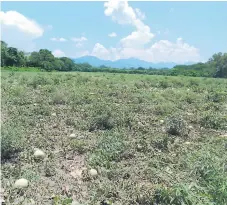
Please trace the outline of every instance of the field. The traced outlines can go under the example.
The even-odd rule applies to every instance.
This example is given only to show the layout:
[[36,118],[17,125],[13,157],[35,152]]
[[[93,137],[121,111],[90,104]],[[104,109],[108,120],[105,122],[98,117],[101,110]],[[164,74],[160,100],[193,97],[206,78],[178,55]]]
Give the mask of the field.
[[[65,205],[69,204],[98,205],[127,205],[131,204],[148,205],[212,205],[227,205],[227,80],[223,79],[137,75],[101,73],[57,73],[1,72],[1,174],[2,188],[5,204],[42,205]],[[14,187],[15,180],[25,178],[29,183],[28,187],[21,189]],[[45,152],[45,158],[37,160],[33,155],[37,148]],[[96,169],[99,174],[91,174],[90,169]]]

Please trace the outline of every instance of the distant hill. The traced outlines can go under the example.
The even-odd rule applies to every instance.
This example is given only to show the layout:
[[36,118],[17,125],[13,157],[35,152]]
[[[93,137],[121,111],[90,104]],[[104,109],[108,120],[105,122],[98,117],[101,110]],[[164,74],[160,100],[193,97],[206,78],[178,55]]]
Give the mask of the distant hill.
[[[176,65],[178,64],[171,62],[164,63],[166,62],[154,63],[148,62],[134,58],[122,59],[114,61],[106,60],[102,60],[96,57],[92,56],[83,56],[83,57],[72,59],[75,63],[87,63],[93,66],[97,67],[101,66],[105,66],[115,68],[132,68],[130,67],[136,68],[141,67],[146,68],[150,68],[150,67],[158,69],[163,68],[172,68]],[[194,64],[192,63],[187,63],[187,65]]]

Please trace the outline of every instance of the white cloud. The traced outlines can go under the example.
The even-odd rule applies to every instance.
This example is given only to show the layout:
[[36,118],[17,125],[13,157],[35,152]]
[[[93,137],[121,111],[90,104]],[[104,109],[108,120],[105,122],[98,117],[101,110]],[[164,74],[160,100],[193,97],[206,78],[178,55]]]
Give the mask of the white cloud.
[[170,62],[183,63],[189,61],[193,61],[195,62],[200,61],[200,56],[199,49],[184,42],[182,38],[178,38],[174,43],[167,40],[161,40],[153,44],[147,51],[148,53],[152,54],[153,58],[156,62],[162,62],[160,61],[166,62]]
[[110,54],[111,54],[109,50],[105,48],[102,44],[98,43],[96,43],[91,53],[92,56],[95,56],[101,59],[108,60],[110,60]]
[[76,46],[77,48],[81,48],[82,47],[84,42],[88,40],[86,37],[82,36],[83,37],[77,38],[75,37],[70,39],[75,42],[76,42]]
[[51,53],[56,57],[65,57],[66,56],[64,52],[58,49],[56,50],[55,50]]
[[34,39],[41,37],[43,35],[44,31],[43,27],[41,27],[38,23],[23,15],[15,11],[7,11],[5,12],[1,11],[0,13],[1,29],[1,40],[5,41],[9,46],[12,46],[24,51],[29,52],[33,51],[37,49]]
[[73,41],[76,42],[81,42],[89,40],[87,38],[82,36],[83,37],[77,38],[75,37],[70,39]]
[[135,11],[138,16],[141,20],[144,20],[146,17],[144,13],[143,12],[142,13],[140,9],[136,8]]
[[127,24],[133,26],[136,30],[134,31],[129,35],[121,39],[121,43],[123,47],[134,48],[142,47],[146,44],[149,43],[154,36],[154,34],[150,32],[150,27],[144,24],[142,21],[145,17],[145,16],[139,9],[135,9],[135,10],[131,7],[129,5],[127,1],[122,1],[110,0],[109,2],[105,2],[104,4],[105,10],[104,12],[106,16],[111,16],[112,20],[120,24],[127,25]]
[[58,38],[54,37],[50,39],[52,41],[65,42],[68,40],[64,38]]
[[[99,43],[96,43],[90,55],[92,55],[105,60],[116,60],[126,58],[136,58],[150,62],[168,62],[183,63],[188,61],[197,62],[201,60],[199,49],[184,42],[182,38],[178,38],[175,43],[167,40],[160,40],[150,45],[151,41],[154,37],[149,26],[144,24],[142,20],[145,18],[145,14],[144,14],[138,9],[134,9],[128,5],[128,1],[121,1],[111,0],[108,2],[104,3],[105,10],[104,12],[106,16],[110,16],[112,20],[119,24],[126,25],[131,25],[136,29],[131,34],[121,39],[117,47],[113,47],[107,48],[103,45]],[[162,33],[166,35],[170,32],[168,28]],[[159,31],[156,33],[160,34],[162,32]]]
[[111,33],[107,35],[110,37],[116,37],[118,35],[114,32]]
[[16,11],[12,11],[2,12],[1,10],[0,15],[1,24],[2,24],[8,27],[15,27],[21,31],[25,33],[30,35],[30,36],[35,38],[40,37],[42,36],[44,31],[42,27],[35,22],[35,21],[28,18],[21,14]]
[[167,40],[161,40],[153,44],[153,45],[146,49],[142,48],[131,48],[127,47],[111,48],[108,49],[99,43],[95,44],[95,45],[91,54],[92,55],[97,57],[101,59],[110,60],[115,60],[125,58],[132,58],[132,57],[136,58],[150,62],[168,62],[183,63],[189,61],[193,62],[197,62],[200,61],[200,56],[199,49],[196,48],[184,42],[182,38],[178,38],[175,42],[171,42]]

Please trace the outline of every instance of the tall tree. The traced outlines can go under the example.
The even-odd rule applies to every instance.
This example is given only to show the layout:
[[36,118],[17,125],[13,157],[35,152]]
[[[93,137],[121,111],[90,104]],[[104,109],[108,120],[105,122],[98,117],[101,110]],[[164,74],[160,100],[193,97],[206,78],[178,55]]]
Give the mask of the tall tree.
[[2,68],[4,66],[6,66],[6,61],[8,57],[7,48],[7,44],[3,41],[1,41],[1,64]]

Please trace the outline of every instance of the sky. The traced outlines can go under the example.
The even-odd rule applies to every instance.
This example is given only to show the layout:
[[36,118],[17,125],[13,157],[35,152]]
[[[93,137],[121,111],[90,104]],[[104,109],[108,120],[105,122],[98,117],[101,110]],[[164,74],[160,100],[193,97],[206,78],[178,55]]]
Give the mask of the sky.
[[105,2],[14,2],[2,2],[0,15],[1,25],[1,40],[3,40],[10,46],[16,47],[26,52],[37,51],[44,48],[49,50],[57,57],[66,56],[72,58],[76,58],[87,55],[96,57],[106,60],[115,60],[129,58],[135,58],[151,62],[173,62],[177,63],[196,62],[203,62],[208,60],[214,53],[221,52],[227,52],[227,2],[142,2],[110,0]]

